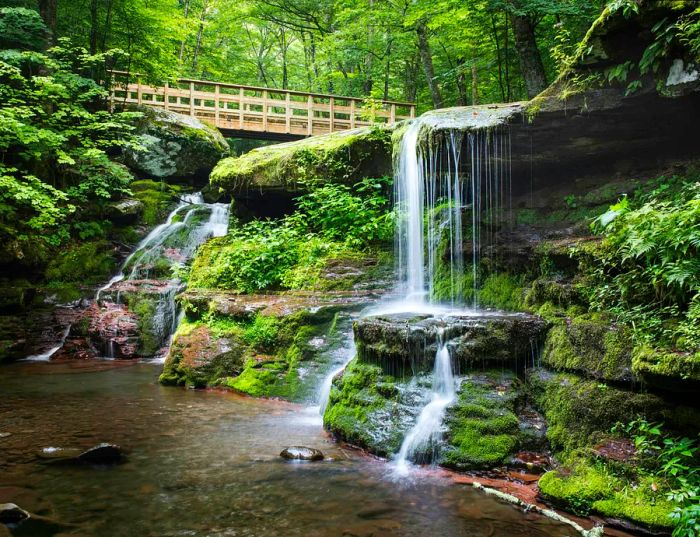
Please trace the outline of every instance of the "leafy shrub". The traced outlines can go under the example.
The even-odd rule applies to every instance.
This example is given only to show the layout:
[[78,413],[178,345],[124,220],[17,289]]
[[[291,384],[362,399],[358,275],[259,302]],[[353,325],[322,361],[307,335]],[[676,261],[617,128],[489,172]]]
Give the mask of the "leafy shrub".
[[608,310],[633,327],[637,337],[647,342],[673,346],[686,350],[700,349],[700,334],[697,327],[700,316],[700,202],[700,185],[692,180],[698,178],[695,172],[680,190],[660,188],[644,196],[636,208],[626,197],[594,222],[593,230],[603,235],[602,247],[592,250],[586,268],[590,277],[589,298],[594,309]]
[[313,287],[327,261],[338,256],[350,258],[387,241],[393,236],[393,221],[386,192],[389,179],[365,179],[352,189],[341,185],[326,185],[316,188],[298,200],[298,211],[280,220],[256,220],[232,227],[226,237],[212,241],[202,249],[194,263],[190,283],[191,287],[215,287],[233,289],[248,293],[272,289],[296,289]]
[[671,514],[674,525],[673,537],[695,537],[700,534],[700,464],[698,440],[685,437],[673,437],[663,430],[663,424],[651,423],[639,418],[625,426],[616,426],[634,439],[638,463],[642,471],[647,473],[660,482],[664,481],[669,488],[668,499],[678,505]]

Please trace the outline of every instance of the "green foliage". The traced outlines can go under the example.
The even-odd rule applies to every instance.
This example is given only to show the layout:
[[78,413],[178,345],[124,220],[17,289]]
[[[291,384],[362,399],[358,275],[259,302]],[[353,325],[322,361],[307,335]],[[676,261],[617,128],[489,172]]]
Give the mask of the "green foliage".
[[700,532],[700,520],[697,515],[700,511],[700,462],[698,440],[685,437],[675,437],[668,434],[660,423],[651,423],[643,419],[637,419],[624,426],[618,425],[617,430],[622,431],[633,438],[635,444],[637,461],[641,469],[657,480],[664,480],[669,488],[667,495],[669,501],[674,502],[676,506],[670,516],[674,526],[673,537],[696,537]]
[[627,198],[622,200],[594,222],[593,229],[604,236],[600,248],[590,250],[591,257],[584,261],[584,268],[590,276],[588,291],[592,308],[610,311],[633,328],[635,336],[641,341],[657,345],[675,346],[682,350],[696,350],[700,348],[700,333],[697,329],[700,297],[700,190],[697,183],[697,172],[692,172],[680,190],[661,187],[646,195],[641,195],[634,208]]
[[191,287],[215,287],[231,289],[249,293],[269,289],[310,288],[318,284],[320,272],[329,260],[342,257],[351,258],[388,241],[392,236],[393,221],[384,192],[388,179],[365,179],[352,189],[341,185],[324,185],[299,198],[297,212],[280,220],[256,220],[231,228],[227,237],[209,242],[195,260],[190,283]]
[[[131,175],[124,167],[111,161],[107,155],[120,147],[132,143],[130,137],[132,113],[112,114],[101,108],[108,93],[92,80],[81,75],[110,58],[112,54],[89,55],[84,49],[74,47],[62,39],[59,44],[45,53],[20,51],[0,62],[0,236],[4,245],[2,254],[5,259],[33,259],[36,252],[46,252],[68,240],[73,232],[85,236],[87,230],[79,224],[94,219],[101,206],[111,199],[127,193]],[[1,20],[5,20],[9,11],[3,10]],[[39,24],[35,17],[29,17],[33,24]],[[28,16],[26,9],[17,16]],[[27,39],[36,39],[27,33]]]
[[38,51],[44,49],[48,35],[47,29],[37,11],[20,7],[2,7],[0,10],[0,49],[14,49]]

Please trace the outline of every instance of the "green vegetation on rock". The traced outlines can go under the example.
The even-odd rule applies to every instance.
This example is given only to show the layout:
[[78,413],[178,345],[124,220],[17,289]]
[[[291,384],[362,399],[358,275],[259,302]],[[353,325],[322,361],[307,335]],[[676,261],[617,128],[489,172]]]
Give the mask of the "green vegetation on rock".
[[390,130],[381,128],[365,128],[309,138],[301,141],[257,148],[239,157],[230,157],[220,161],[211,174],[211,185],[232,194],[254,188],[293,191],[308,191],[321,184],[340,184],[351,185],[368,176],[381,176],[391,173],[390,140]]
[[250,293],[263,290],[298,289],[349,289],[360,283],[368,283],[380,274],[387,260],[383,250],[393,236],[393,224],[386,190],[390,180],[384,179],[365,179],[351,188],[343,185],[325,185],[301,197],[296,212],[280,220],[255,220],[246,224],[233,225],[227,236],[208,241],[199,251],[193,263],[189,287],[227,289]]
[[469,374],[460,384],[457,402],[448,409],[445,421],[447,428],[447,447],[444,452],[441,464],[458,469],[469,469],[492,468],[507,462],[519,445],[519,421],[515,413],[515,406],[518,395],[514,374],[510,372],[490,371],[485,373]]

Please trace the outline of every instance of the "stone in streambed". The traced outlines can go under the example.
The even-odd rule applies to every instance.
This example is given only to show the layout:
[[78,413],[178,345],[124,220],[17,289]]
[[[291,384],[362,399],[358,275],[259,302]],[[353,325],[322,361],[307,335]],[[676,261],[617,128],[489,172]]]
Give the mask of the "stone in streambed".
[[15,504],[13,503],[4,503],[0,505],[0,523],[5,524],[16,524],[30,518],[30,514]]
[[123,458],[123,452],[121,448],[115,444],[101,443],[83,451],[77,448],[71,448],[51,447],[43,448],[38,454],[39,457],[50,462],[78,463],[101,464],[115,464],[120,462]]
[[122,450],[118,445],[106,443],[102,443],[88,449],[78,456],[79,460],[94,464],[114,464],[120,462],[124,456]]
[[292,446],[284,449],[280,454],[282,458],[290,460],[319,461],[324,459],[323,453],[318,449],[300,446]]

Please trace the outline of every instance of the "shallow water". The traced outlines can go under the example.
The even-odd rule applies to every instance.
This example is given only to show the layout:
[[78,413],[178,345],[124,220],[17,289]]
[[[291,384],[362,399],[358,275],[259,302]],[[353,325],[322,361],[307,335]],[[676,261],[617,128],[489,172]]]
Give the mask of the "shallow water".
[[[0,457],[0,502],[13,501],[26,509],[72,526],[62,530],[61,536],[302,536],[306,537],[357,536],[448,537],[571,536],[571,529],[505,504],[472,489],[427,473],[399,483],[386,463],[338,446],[322,431],[318,419],[307,407],[247,398],[227,393],[193,391],[158,386],[159,365],[144,363],[129,366],[101,361],[95,364],[19,364],[0,368],[0,434]],[[115,442],[128,450],[127,463],[112,467],[50,465],[37,458],[36,453],[44,447],[88,447],[99,442]],[[314,463],[288,463],[277,456],[284,447],[297,444],[320,448],[330,460]],[[40,535],[26,531],[16,530],[15,535]]]

